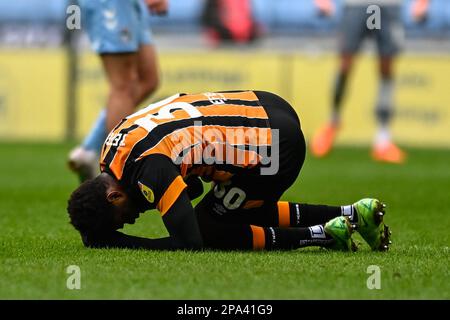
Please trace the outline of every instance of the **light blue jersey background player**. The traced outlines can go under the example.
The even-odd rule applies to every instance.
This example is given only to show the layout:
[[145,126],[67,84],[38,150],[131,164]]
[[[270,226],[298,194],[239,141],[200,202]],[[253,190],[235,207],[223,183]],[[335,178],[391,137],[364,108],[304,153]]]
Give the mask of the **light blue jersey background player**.
[[133,112],[140,103],[156,90],[159,82],[159,75],[156,51],[153,42],[149,22],[149,13],[161,15],[167,13],[168,5],[168,0],[79,0],[82,17],[82,28],[88,33],[93,50],[99,55],[104,69],[109,86],[109,91],[105,108],[101,111],[92,128],[81,145],[72,150],[69,156],[69,167],[78,174],[82,181],[96,176],[98,168],[98,156],[102,145],[107,135],[120,120]]

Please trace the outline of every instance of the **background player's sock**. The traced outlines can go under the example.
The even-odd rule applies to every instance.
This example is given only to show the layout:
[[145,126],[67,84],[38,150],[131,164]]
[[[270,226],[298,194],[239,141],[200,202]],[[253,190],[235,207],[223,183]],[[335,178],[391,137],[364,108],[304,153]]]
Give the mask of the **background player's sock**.
[[388,145],[391,141],[391,136],[389,130],[386,125],[380,125],[376,134],[374,144],[381,147]]
[[347,81],[348,77],[347,73],[339,72],[336,78],[335,83],[333,101],[332,119],[331,120],[333,124],[338,125],[340,121],[340,110],[342,103],[343,98],[345,91]]
[[82,144],[82,147],[87,150],[95,151],[98,154],[100,154],[102,146],[107,136],[106,127],[106,109],[103,109],[98,116],[88,135],[87,135]]
[[385,77],[380,80],[377,102],[375,111],[378,124],[379,127],[377,135],[376,134],[375,144],[380,145],[387,144],[391,141],[390,135],[388,130],[388,126],[392,117],[393,113],[392,107],[393,85],[392,79]]
[[279,228],[273,227],[263,228],[265,237],[264,240],[265,244],[263,249],[270,250],[276,250],[293,249],[310,246],[318,246],[327,247],[334,243],[333,238],[325,233],[323,225],[318,225],[307,228]]
[[78,175],[80,182],[82,182],[93,178],[99,173],[98,168],[99,155],[100,155],[102,146],[107,136],[106,129],[106,111],[104,108],[100,113],[89,133],[84,140],[81,146],[76,147],[70,152],[68,162],[69,167]]

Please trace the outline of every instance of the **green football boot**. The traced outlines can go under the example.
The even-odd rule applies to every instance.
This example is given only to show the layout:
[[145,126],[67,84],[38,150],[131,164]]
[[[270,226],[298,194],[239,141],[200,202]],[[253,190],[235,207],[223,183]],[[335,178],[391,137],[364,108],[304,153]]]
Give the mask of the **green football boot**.
[[347,217],[340,216],[331,220],[326,223],[324,229],[326,233],[332,237],[336,241],[329,248],[334,250],[349,251],[356,251],[358,246],[352,241],[351,236],[354,231],[352,226]]
[[353,206],[356,210],[358,219],[357,227],[356,229],[360,234],[364,240],[368,243],[372,250],[377,251],[387,251],[391,243],[390,238],[391,233],[388,226],[384,224],[383,219],[385,212],[385,204],[376,199],[366,198],[360,200],[353,204]]

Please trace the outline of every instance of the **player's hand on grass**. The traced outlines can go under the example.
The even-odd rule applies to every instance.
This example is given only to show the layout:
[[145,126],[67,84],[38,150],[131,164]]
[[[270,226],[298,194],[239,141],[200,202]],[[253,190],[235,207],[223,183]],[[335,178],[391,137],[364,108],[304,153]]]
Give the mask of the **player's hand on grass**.
[[412,4],[411,9],[411,13],[412,17],[415,22],[421,22],[425,20],[427,16],[429,9],[429,0],[417,0]]
[[146,3],[148,8],[152,14],[161,15],[166,15],[168,10],[168,0],[145,0]]
[[332,0],[314,0],[314,3],[319,10],[321,15],[327,16],[329,17],[335,14],[335,6]]

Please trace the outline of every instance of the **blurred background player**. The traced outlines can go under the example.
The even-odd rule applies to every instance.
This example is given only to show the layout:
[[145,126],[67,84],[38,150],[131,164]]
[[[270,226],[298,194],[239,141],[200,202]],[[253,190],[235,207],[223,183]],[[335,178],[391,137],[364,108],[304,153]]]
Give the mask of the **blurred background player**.
[[100,113],[93,126],[81,145],[72,150],[69,156],[69,167],[78,174],[81,181],[95,177],[98,172],[98,159],[101,147],[107,135],[122,118],[133,112],[136,106],[156,90],[159,82],[159,77],[156,52],[153,42],[149,22],[149,11],[154,14],[163,15],[168,11],[168,0],[105,0],[80,0],[79,4],[82,10],[82,20],[87,31],[94,51],[99,54],[109,86],[109,91],[106,106]]
[[213,46],[217,46],[223,43],[245,44],[250,43],[258,39],[261,35],[261,26],[255,21],[253,4],[251,0],[206,0],[204,4],[203,11],[201,17],[201,22],[205,29],[205,35],[209,43]]
[[[403,163],[406,157],[406,153],[393,143],[389,127],[393,114],[393,98],[394,84],[393,63],[399,49],[398,36],[401,31],[400,10],[401,0],[344,0],[344,10],[340,33],[340,65],[334,89],[331,116],[326,125],[317,132],[312,141],[311,148],[313,155],[320,157],[327,155],[332,148],[341,124],[341,111],[342,101],[346,91],[348,79],[354,63],[354,59],[365,37],[369,36],[375,38],[378,50],[379,76],[380,74],[378,93],[375,111],[378,127],[375,137],[372,150],[372,158],[377,161],[396,163]],[[368,29],[367,20],[371,14],[366,11],[370,5],[377,5],[381,8],[381,29]],[[416,0],[413,4],[411,13],[416,21],[422,20],[426,15],[429,4],[429,0]],[[335,3],[331,0],[316,0],[315,2],[322,14],[333,15],[335,11]]]

